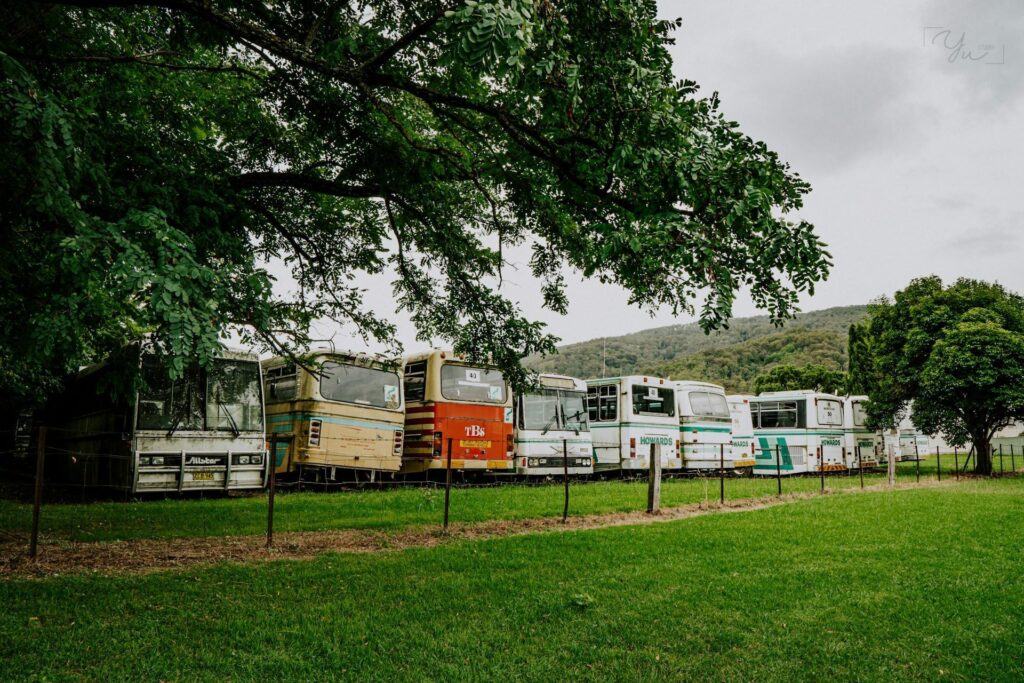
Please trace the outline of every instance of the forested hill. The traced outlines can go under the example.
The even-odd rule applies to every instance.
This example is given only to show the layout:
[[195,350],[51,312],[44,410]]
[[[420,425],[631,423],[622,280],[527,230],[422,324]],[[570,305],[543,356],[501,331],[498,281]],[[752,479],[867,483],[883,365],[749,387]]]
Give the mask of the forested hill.
[[592,340],[560,347],[558,354],[546,358],[530,357],[525,363],[533,369],[585,378],[602,376],[602,355],[606,376],[644,372],[681,379],[703,379],[724,384],[732,391],[747,391],[757,375],[774,365],[785,364],[801,365],[816,363],[832,368],[846,369],[846,338],[849,325],[867,317],[867,306],[846,306],[806,312],[779,328],[772,325],[767,316],[733,319],[729,329],[705,335],[696,323],[655,328],[621,336]]

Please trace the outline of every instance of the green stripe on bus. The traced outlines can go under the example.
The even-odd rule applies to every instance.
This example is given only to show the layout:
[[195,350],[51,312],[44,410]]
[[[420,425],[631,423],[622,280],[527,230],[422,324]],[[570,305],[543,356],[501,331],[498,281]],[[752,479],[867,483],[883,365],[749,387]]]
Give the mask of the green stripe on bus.
[[297,421],[301,422],[316,419],[328,424],[334,424],[357,427],[398,431],[404,429],[404,423],[399,424],[322,415],[302,412],[304,413],[290,413],[268,416],[268,424],[279,424]]

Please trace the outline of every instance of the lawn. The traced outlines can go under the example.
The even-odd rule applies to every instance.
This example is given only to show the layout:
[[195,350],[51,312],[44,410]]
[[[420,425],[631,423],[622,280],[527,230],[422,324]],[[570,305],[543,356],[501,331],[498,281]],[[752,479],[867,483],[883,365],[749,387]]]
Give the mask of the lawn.
[[[231,535],[263,533],[266,527],[266,495],[239,498],[155,499],[133,502],[100,502],[88,504],[49,504],[43,507],[41,527],[44,540],[67,539],[84,541]],[[279,493],[275,506],[275,529],[282,531],[310,531],[351,528],[391,529],[440,523],[443,515],[443,491],[435,488],[409,487],[383,490]],[[561,516],[564,496],[559,482],[547,485],[506,485],[483,488],[457,488],[452,492],[451,519],[464,522]],[[605,481],[571,483],[571,514],[589,514],[635,511],[646,508],[646,482]],[[719,498],[718,479],[666,479],[661,492],[664,506],[685,505]],[[771,478],[727,478],[726,495],[729,500],[775,495],[777,482]],[[31,505],[0,499],[0,529],[26,535],[31,525]],[[783,478],[783,489],[785,493],[818,491],[821,485],[817,477]],[[833,490],[860,487],[858,475],[828,475],[826,485]],[[935,479],[935,456],[921,462],[922,480]],[[914,463],[900,463],[900,481],[912,482],[916,475]],[[884,483],[884,473],[866,474],[865,485]],[[944,478],[951,478],[952,458],[943,457]]]
[[312,561],[233,565],[124,577],[82,575],[0,581],[0,680],[471,680],[661,679],[736,680],[1021,680],[1024,675],[1024,578],[1020,561],[1024,538],[1024,481],[1004,480],[947,487],[812,498],[777,507],[650,525],[458,542],[431,548],[378,554],[326,555]]

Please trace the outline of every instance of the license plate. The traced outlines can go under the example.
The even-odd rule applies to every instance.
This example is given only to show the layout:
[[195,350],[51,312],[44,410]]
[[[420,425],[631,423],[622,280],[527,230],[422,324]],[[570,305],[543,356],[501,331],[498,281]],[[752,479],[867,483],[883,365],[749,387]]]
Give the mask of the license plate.
[[736,461],[734,467],[746,467],[755,465],[755,460],[742,460],[740,461]]
[[460,440],[459,443],[460,447],[473,448],[477,448],[486,449],[491,447],[492,442],[488,440]]
[[214,481],[214,472],[192,472],[192,481]]

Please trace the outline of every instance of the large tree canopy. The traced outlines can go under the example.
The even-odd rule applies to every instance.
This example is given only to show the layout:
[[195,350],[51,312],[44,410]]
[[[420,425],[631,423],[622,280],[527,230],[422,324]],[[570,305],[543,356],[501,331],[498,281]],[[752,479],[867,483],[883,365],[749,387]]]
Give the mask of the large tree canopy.
[[757,377],[754,383],[754,393],[781,391],[790,391],[811,390],[828,393],[841,394],[845,391],[847,379],[846,373],[838,370],[833,370],[820,365],[811,364],[803,366],[783,365],[777,366]]
[[[792,314],[797,296],[828,275],[829,257],[808,223],[790,218],[809,187],[763,144],[744,135],[719,112],[717,97],[700,97],[693,81],[675,81],[667,46],[678,23],[657,20],[655,2],[512,0],[317,2],[313,0],[17,2],[0,29],[0,147],[4,154],[0,208],[0,377],[9,393],[75,367],[146,331],[182,365],[189,355],[207,359],[223,333],[232,329],[273,350],[302,346],[311,320],[333,318],[377,339],[394,342],[393,312],[365,309],[361,276],[392,277],[396,306],[409,312],[422,339],[445,341],[475,356],[490,355],[518,382],[522,354],[552,351],[554,340],[500,293],[504,248],[531,245],[531,267],[550,309],[565,311],[564,278],[573,271],[627,288],[634,304],[698,313],[707,329],[726,323],[736,291],[743,286],[778,320]],[[293,269],[295,293],[275,293],[266,265],[279,259]]]
[[1024,418],[1024,298],[1006,291],[1002,286],[963,278],[946,288],[937,276],[914,280],[892,300],[884,299],[873,304],[865,332],[871,337],[871,362],[860,365],[859,378],[867,387],[870,399],[867,408],[871,423],[884,427],[894,426],[910,406],[912,420],[925,433],[941,433],[953,445],[963,445],[970,440],[976,452],[976,471],[991,474],[990,442],[996,431]]

